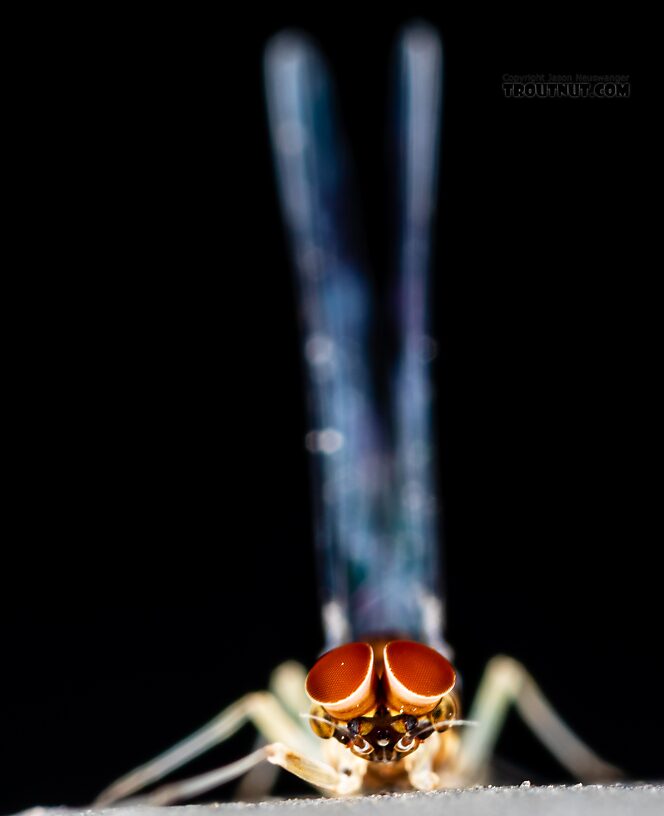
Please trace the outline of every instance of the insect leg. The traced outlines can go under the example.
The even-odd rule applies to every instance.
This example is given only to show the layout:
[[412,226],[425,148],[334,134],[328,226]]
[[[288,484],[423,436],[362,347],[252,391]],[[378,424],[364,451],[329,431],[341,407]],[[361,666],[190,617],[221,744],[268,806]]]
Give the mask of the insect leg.
[[134,805],[168,805],[200,795],[240,776],[259,766],[268,758],[267,751],[269,746],[265,746],[259,749],[235,762],[212,771],[164,785],[144,796],[134,797],[127,801]]
[[[311,703],[304,690],[305,686],[306,671],[302,665],[293,661],[287,661],[276,668],[270,677],[269,689],[288,712],[298,719],[299,723],[309,736],[309,724],[299,716],[309,710]],[[264,762],[255,766],[242,777],[232,797],[239,801],[257,801],[265,799],[274,786],[279,770],[279,766]],[[255,745],[256,749],[264,746],[267,740],[259,733]]]
[[95,802],[95,806],[104,806],[125,798],[160,779],[231,736],[250,721],[270,742],[285,738],[297,749],[306,752],[312,752],[318,744],[312,733],[310,739],[307,733],[285,710],[270,692],[256,692],[246,695],[226,709],[206,725],[157,757],[132,771],[113,783],[101,793]]
[[440,786],[440,777],[433,771],[439,748],[439,734],[434,733],[411,754],[404,759],[404,763],[410,784],[416,789],[426,791],[434,790]]
[[625,776],[621,770],[602,759],[581,740],[560,717],[523,665],[514,659],[504,656],[496,656],[487,665],[468,718],[477,722],[477,727],[463,731],[458,770],[466,783],[479,782],[485,773],[497,739],[502,728],[510,706],[514,705],[520,716],[538,738],[565,768],[577,778],[583,781],[604,781],[613,780]]
[[162,786],[144,797],[131,800],[133,804],[167,805],[200,795],[244,773],[265,760],[282,768],[318,788],[335,795],[346,795],[356,792],[361,785],[367,763],[352,755],[337,743],[343,752],[343,760],[351,759],[338,767],[300,752],[282,743],[277,742],[265,746],[252,754],[232,764],[201,775]]
[[360,788],[368,766],[367,762],[351,753],[344,745],[330,738],[323,746],[326,762],[321,762],[301,754],[282,744],[267,746],[270,752],[269,761],[280,766],[307,782],[329,793],[340,796],[356,793]]
[[300,714],[309,711],[311,703],[305,692],[305,684],[307,672],[302,665],[294,661],[287,661],[276,668],[270,678],[269,688],[274,695],[293,716],[299,718]]

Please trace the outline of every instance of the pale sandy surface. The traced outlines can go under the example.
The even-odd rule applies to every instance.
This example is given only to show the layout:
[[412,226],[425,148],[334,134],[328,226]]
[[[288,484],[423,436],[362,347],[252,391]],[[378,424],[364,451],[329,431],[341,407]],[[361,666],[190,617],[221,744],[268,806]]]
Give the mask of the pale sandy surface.
[[490,816],[589,816],[594,813],[603,816],[633,815],[637,816],[664,815],[664,785],[636,784],[632,785],[593,786],[499,787],[425,793],[405,793],[345,799],[305,799],[277,800],[252,804],[238,803],[161,807],[123,805],[104,810],[77,810],[62,808],[36,808],[23,812],[27,816],[72,816],[76,814],[114,816],[219,816],[223,813],[241,813],[245,816],[283,816],[316,812],[322,816]]

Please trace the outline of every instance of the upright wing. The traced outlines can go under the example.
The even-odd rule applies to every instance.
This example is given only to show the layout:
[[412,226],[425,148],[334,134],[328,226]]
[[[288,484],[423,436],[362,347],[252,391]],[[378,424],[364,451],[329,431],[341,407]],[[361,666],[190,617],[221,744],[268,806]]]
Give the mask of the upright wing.
[[432,399],[429,368],[435,347],[429,333],[429,274],[432,222],[435,209],[442,87],[442,47],[438,34],[425,23],[414,23],[404,29],[399,39],[397,51],[397,100],[396,109],[398,164],[397,201],[398,205],[398,274],[394,307],[397,327],[398,351],[393,380],[393,422],[395,449],[395,490],[392,522],[394,534],[400,542],[398,562],[402,587],[408,591],[409,616],[417,621],[420,639],[446,652],[450,650],[443,642],[443,605],[439,569],[440,560],[434,470],[434,447],[432,433]]
[[376,411],[369,355],[372,292],[359,250],[350,181],[349,160],[337,120],[330,77],[320,53],[304,35],[288,32],[277,35],[268,45],[265,57],[265,78],[270,131],[283,215],[289,234],[299,300],[311,427],[305,442],[311,454],[317,543],[323,593],[323,617],[328,649],[357,636],[364,626],[361,609],[371,604],[371,581],[366,573],[379,555],[380,498],[385,489],[383,445]]

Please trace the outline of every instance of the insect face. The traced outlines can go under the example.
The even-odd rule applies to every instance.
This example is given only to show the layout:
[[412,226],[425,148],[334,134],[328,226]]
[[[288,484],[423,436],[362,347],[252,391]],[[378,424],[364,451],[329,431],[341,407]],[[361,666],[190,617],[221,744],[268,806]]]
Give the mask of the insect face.
[[457,713],[456,699],[451,693],[455,680],[455,673],[450,663],[434,649],[409,641],[390,641],[378,656],[370,643],[349,643],[323,655],[309,673],[306,683],[306,691],[314,703],[310,717],[312,729],[322,739],[333,737],[347,746],[354,754],[373,762],[394,762],[413,752],[432,732],[444,730]]

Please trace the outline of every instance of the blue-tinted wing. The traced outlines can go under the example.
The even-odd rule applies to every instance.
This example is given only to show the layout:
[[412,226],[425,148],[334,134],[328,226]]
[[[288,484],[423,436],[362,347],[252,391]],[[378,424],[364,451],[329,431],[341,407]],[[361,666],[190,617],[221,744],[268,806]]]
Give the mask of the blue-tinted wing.
[[348,155],[338,125],[330,77],[321,55],[307,38],[297,33],[282,33],[269,42],[265,58],[265,77],[270,131],[283,214],[289,235],[296,276],[303,341],[311,428],[305,440],[312,457],[316,534],[323,590],[323,616],[328,648],[357,636],[363,627],[362,610],[370,601],[371,580],[366,571],[380,556],[381,495],[385,492],[385,463],[376,413],[369,356],[372,294],[356,236],[357,220],[353,215]]
[[393,386],[394,400],[392,422],[395,445],[387,454],[373,387],[370,348],[372,293],[358,246],[348,158],[337,121],[330,78],[321,55],[305,37],[292,33],[279,35],[267,47],[265,67],[269,122],[282,207],[291,242],[303,330],[311,428],[306,441],[312,456],[317,539],[323,591],[323,614],[328,647],[372,633],[401,633],[442,648],[442,605],[438,591],[438,558],[432,461],[426,296],[432,208],[434,203],[441,86],[441,46],[436,34],[420,24],[405,29],[398,44],[399,238],[397,303],[399,350]]
[[396,115],[398,158],[397,202],[398,206],[397,260],[398,276],[394,305],[397,327],[398,351],[393,380],[393,414],[395,469],[394,530],[401,543],[399,568],[408,580],[407,592],[412,606],[408,614],[419,620],[420,637],[426,642],[449,651],[441,642],[443,631],[443,608],[439,570],[440,556],[434,471],[435,448],[432,436],[432,400],[429,368],[435,346],[430,336],[429,275],[432,224],[436,201],[438,150],[440,135],[442,80],[442,46],[437,33],[423,22],[405,27],[399,39],[397,51],[397,94]]

